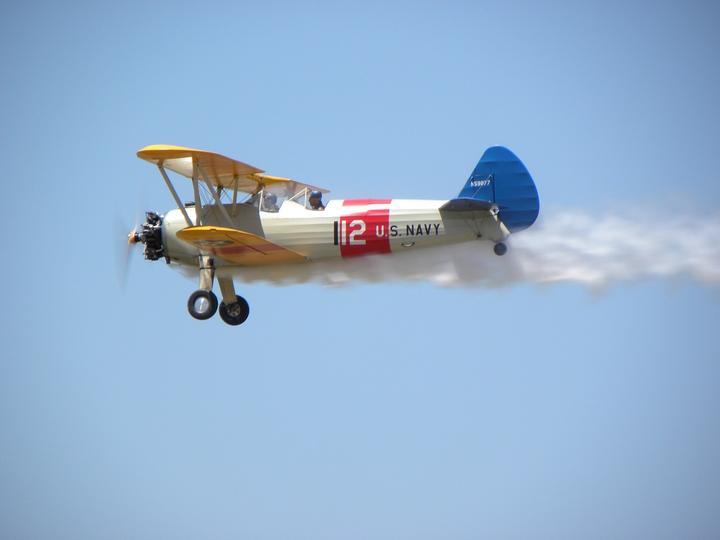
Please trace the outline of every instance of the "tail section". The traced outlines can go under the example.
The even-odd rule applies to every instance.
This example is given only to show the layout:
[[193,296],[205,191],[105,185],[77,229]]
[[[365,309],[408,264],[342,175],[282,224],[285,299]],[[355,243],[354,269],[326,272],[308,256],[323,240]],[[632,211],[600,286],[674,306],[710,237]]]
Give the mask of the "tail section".
[[498,218],[503,222],[510,232],[517,232],[527,228],[535,222],[539,212],[539,199],[536,187],[529,173],[524,165],[514,153],[505,147],[495,146],[486,150],[458,197],[465,200],[481,201],[494,204],[499,208]]

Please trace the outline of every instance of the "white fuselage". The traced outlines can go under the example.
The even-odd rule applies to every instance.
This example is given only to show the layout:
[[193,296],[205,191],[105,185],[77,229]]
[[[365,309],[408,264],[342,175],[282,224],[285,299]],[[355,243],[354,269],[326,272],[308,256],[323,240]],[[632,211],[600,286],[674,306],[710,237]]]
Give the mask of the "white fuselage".
[[[230,224],[216,206],[204,206],[202,213],[202,224],[236,228],[261,236],[273,243],[304,255],[309,261],[383,253],[390,253],[425,247],[482,239],[498,242],[506,238],[509,232],[496,216],[486,211],[442,211],[444,200],[363,199],[330,201],[324,210],[312,210],[293,201],[285,201],[277,212],[265,212],[250,204],[224,205],[231,219]],[[180,211],[174,208],[165,215],[162,227],[166,258],[172,261],[197,267],[198,249],[176,237],[176,232],[189,226]],[[187,207],[190,220],[195,224],[196,216],[194,207]],[[217,266],[226,266],[230,263],[217,260]]]

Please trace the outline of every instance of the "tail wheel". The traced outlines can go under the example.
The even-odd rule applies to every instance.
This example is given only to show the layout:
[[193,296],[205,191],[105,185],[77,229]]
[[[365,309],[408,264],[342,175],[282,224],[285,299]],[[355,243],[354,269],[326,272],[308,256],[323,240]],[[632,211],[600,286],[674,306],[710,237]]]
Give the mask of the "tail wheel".
[[219,311],[220,316],[224,322],[230,325],[239,325],[246,321],[250,313],[249,305],[243,297],[237,296],[236,302],[229,304],[223,302],[220,304]]
[[210,318],[214,315],[218,308],[218,301],[216,296],[212,291],[204,290],[198,290],[191,294],[188,300],[188,310],[191,316],[199,320],[205,320]]
[[508,248],[506,244],[502,242],[499,242],[494,245],[494,253],[499,256],[503,255],[507,252]]

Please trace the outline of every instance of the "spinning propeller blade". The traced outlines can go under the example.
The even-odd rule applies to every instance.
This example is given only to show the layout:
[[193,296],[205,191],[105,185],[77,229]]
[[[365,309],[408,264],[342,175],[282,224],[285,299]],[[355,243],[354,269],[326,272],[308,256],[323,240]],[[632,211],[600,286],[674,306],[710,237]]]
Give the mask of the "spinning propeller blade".
[[[129,233],[126,233],[127,229],[127,224],[122,221],[118,216],[115,221],[114,242],[116,248],[116,266],[118,283],[123,290],[126,286],[131,262],[135,245],[140,242],[138,233],[140,221],[136,214],[135,223]],[[119,238],[125,237],[125,241],[121,243]]]

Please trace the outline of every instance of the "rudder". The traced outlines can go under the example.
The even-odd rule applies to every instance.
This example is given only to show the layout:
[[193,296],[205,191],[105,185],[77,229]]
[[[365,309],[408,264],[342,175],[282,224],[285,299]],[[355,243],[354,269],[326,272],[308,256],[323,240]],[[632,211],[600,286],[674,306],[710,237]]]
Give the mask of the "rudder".
[[510,150],[501,146],[487,148],[458,197],[462,199],[470,199],[490,202],[496,204],[499,209],[498,217],[503,222],[510,232],[516,232],[527,228],[535,222],[539,213],[539,197],[534,181],[522,161]]

